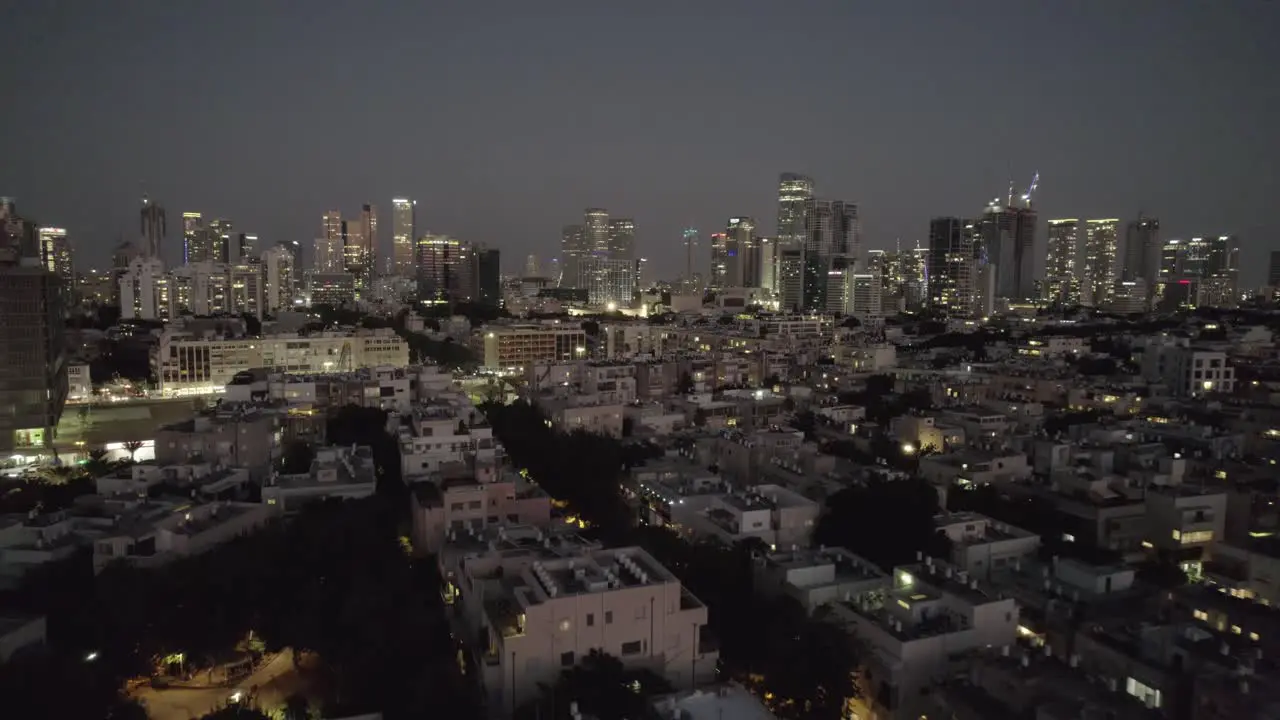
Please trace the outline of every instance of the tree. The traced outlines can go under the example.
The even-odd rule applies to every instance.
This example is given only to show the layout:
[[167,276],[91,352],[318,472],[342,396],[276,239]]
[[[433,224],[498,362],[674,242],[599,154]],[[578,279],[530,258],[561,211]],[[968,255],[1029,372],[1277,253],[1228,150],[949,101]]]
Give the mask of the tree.
[[144,443],[141,441],[132,440],[122,443],[124,449],[128,451],[130,455],[130,460],[136,461],[136,452],[143,447]]
[[315,454],[313,449],[308,443],[298,440],[289,440],[284,446],[280,463],[280,473],[285,474],[299,474],[309,472]]
[[223,707],[202,716],[199,720],[273,720],[271,716],[266,714],[259,710],[240,703],[229,703]]
[[644,717],[647,713],[649,701],[656,696],[672,692],[674,688],[663,678],[648,670],[627,670],[617,658],[593,649],[580,663],[563,671],[552,686],[542,686],[539,697],[518,709],[515,716],[519,720],[534,720],[538,718],[567,718],[572,703],[576,703],[580,712],[600,720],[624,720]]
[[676,391],[677,395],[687,395],[693,393],[695,389],[695,385],[691,375],[687,371],[681,373],[677,384]]
[[937,492],[924,480],[872,481],[863,486],[850,487],[831,496],[814,532],[814,542],[842,546],[886,569],[915,562],[917,551],[936,557],[948,557],[951,549],[945,535],[938,535],[933,520],[939,509]]

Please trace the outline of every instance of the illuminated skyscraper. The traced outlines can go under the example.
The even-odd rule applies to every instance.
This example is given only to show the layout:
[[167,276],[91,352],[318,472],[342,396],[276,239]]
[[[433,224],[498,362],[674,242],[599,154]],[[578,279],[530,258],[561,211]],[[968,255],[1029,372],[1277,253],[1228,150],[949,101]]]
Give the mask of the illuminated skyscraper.
[[807,236],[806,203],[814,198],[814,183],[811,178],[793,173],[784,173],[780,175],[778,195],[779,199],[778,214],[777,242],[783,246],[804,246]]
[[726,233],[713,233],[710,238],[710,264],[709,289],[718,290],[730,287],[729,266],[729,239]]
[[980,230],[975,253],[980,266],[992,265],[994,276],[994,297],[1010,299],[1023,299],[1031,297],[1034,293],[1033,260],[1037,212],[1029,207],[1019,207],[1001,202],[997,199],[985,208],[980,224]]
[[208,238],[208,230],[204,226],[201,213],[197,212],[183,212],[183,252],[182,265],[207,260],[210,252],[210,246]]
[[1118,219],[1094,219],[1086,221],[1086,232],[1081,277],[1081,303],[1093,307],[1103,307],[1109,303],[1114,292],[1114,285],[1117,279],[1117,241]]
[[836,258],[842,258],[842,265],[855,266],[860,247],[859,222],[856,204],[851,202],[810,199],[804,203],[803,213],[806,225],[805,241],[803,246],[805,270],[803,308],[820,312],[830,304],[826,300],[828,275]]
[[777,254],[778,243],[772,238],[760,237],[756,239],[758,247],[759,258],[758,262],[759,270],[759,287],[770,292],[776,292]]
[[210,221],[208,225],[208,250],[206,255],[191,262],[215,262],[226,263],[231,262],[232,248],[235,244],[233,234],[233,224],[229,219],[221,218]]
[[1079,219],[1053,219],[1048,221],[1047,251],[1043,291],[1045,300],[1065,305],[1078,304],[1080,286],[1077,271],[1077,257],[1079,246]]
[[416,201],[403,198],[397,198],[393,201],[393,225],[392,270],[394,274],[407,277],[413,274],[414,266],[416,211]]
[[62,228],[46,227],[38,229],[38,235],[42,261],[46,269],[57,276],[61,281],[64,294],[64,299],[69,305],[75,285],[75,279],[72,250],[66,230]]
[[1161,261],[1160,223],[1158,218],[1145,216],[1140,213],[1138,220],[1127,222],[1122,280],[1129,281],[1140,279],[1145,280],[1153,286],[1158,279]]
[[633,260],[635,256],[635,221],[628,218],[618,218],[609,221],[607,229],[608,237],[608,257],[612,259]]
[[273,313],[282,310],[292,309],[298,277],[293,254],[289,246],[282,244],[278,244],[262,252],[261,257],[261,271],[263,278],[263,302],[266,312]]
[[759,287],[759,265],[760,261],[758,239],[755,235],[755,220],[747,217],[733,217],[728,220],[726,227],[726,257],[725,264],[726,270],[724,283],[726,287]]
[[576,224],[564,226],[562,230],[561,247],[561,273],[558,286],[568,288],[582,288],[581,275],[581,262],[583,258],[590,256],[585,226]]
[[158,258],[162,257],[163,241],[167,231],[165,210],[158,204],[151,201],[145,195],[142,200],[142,207],[140,212],[141,250],[145,256]]
[[978,234],[978,226],[974,220],[951,217],[938,217],[931,220],[929,238],[929,251],[927,268],[930,305],[957,317],[967,317],[973,314],[977,303],[975,246]]
[[1236,307],[1239,303],[1239,238],[1233,235],[1223,235],[1207,239],[1208,253],[1201,285],[1202,289],[1202,305],[1214,307]]
[[609,218],[607,210],[600,208],[587,208],[584,212],[584,227],[586,235],[586,252],[592,254],[599,254],[603,256],[608,256],[610,251],[609,240]]
[[471,243],[444,235],[426,235],[418,239],[417,255],[419,262],[416,274],[418,285],[419,301],[426,304],[472,301],[476,298],[478,269],[476,252]]
[[697,251],[699,240],[697,229],[690,227],[682,231],[682,241],[684,249],[686,262],[685,275],[685,280],[692,280],[697,273]]

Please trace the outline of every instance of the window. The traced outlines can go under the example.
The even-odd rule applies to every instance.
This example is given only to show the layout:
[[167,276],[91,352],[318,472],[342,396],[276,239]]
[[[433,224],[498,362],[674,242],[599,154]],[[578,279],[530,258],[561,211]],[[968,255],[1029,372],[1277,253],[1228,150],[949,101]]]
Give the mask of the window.
[[594,626],[594,615],[589,613],[586,617],[586,626],[590,627]]
[[574,652],[570,651],[561,654],[561,663],[562,667],[570,667],[574,665],[575,661]]
[[605,611],[605,624],[613,624],[613,611]]
[[635,641],[633,642],[623,643],[621,647],[621,655],[626,656],[639,654],[641,651],[641,641]]

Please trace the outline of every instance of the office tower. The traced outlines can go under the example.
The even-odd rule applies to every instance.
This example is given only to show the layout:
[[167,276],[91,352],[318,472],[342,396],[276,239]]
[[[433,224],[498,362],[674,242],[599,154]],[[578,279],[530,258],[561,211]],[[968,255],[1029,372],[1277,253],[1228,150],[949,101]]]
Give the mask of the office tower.
[[806,240],[806,203],[814,198],[814,181],[806,176],[790,173],[781,173],[778,194],[779,199],[776,240],[782,247],[793,246],[798,247],[803,246]]
[[710,264],[709,289],[720,290],[730,286],[729,267],[729,239],[726,233],[712,233],[710,247]]
[[1280,287],[1280,251],[1271,251],[1269,258],[1268,279],[1267,285],[1271,287]]
[[357,298],[363,297],[367,289],[371,289],[375,273],[377,253],[377,218],[376,209],[370,204],[363,204],[359,220],[346,220],[342,222],[342,245],[343,269],[355,278]]
[[263,277],[260,265],[245,263],[228,266],[226,270],[228,279],[225,312],[238,315],[246,314],[261,319],[264,312],[264,298]]
[[208,262],[227,263],[231,261],[233,241],[233,223],[228,219],[221,218],[212,220],[208,224],[208,252],[199,257],[188,262]]
[[755,222],[752,218],[742,217],[728,218],[726,229],[726,276],[725,283],[727,287],[759,287],[759,253],[758,240],[755,234]]
[[151,201],[144,195],[140,213],[141,245],[140,250],[148,257],[162,257],[163,241],[167,231],[165,210],[158,204]]
[[826,278],[825,306],[821,308],[815,308],[816,311],[835,315],[846,314],[852,311],[852,286],[855,269],[851,260],[843,255],[832,258],[828,268]]
[[953,217],[936,217],[930,221],[929,246],[927,266],[929,301],[931,306],[958,317],[968,317],[974,313],[976,302],[976,267],[975,252],[978,230],[977,221]]
[[803,308],[805,300],[804,289],[805,261],[803,246],[785,245],[780,243],[777,250],[778,258],[776,283],[779,296],[779,308],[784,311],[798,312]]
[[1034,248],[1037,213],[1030,207],[1016,207],[1012,203],[1004,204],[996,200],[986,207],[980,221],[980,230],[975,252],[979,267],[986,265],[993,265],[995,297],[1008,299],[1025,299],[1034,296]]
[[805,266],[803,306],[807,309],[818,311],[827,306],[827,296],[826,278],[835,258],[847,258],[855,265],[860,243],[856,203],[808,198],[803,205],[805,224],[804,262]]
[[1160,219],[1146,216],[1140,213],[1138,219],[1127,223],[1122,280],[1129,281],[1140,279],[1147,281],[1153,287],[1160,271],[1162,246],[1159,237]]
[[586,227],[582,225],[575,224],[562,227],[561,252],[561,273],[558,286],[569,288],[582,288],[581,261],[590,255]]
[[609,256],[609,218],[607,210],[600,208],[587,208],[584,212],[584,222],[583,226],[586,234],[586,245],[584,249],[585,253]]
[[470,243],[444,235],[426,235],[417,240],[419,264],[416,273],[418,284],[419,302],[426,304],[442,304],[475,300],[477,277],[476,254]]
[[758,271],[759,277],[758,286],[769,292],[776,292],[777,244],[773,238],[759,237],[756,241],[758,249]]
[[630,260],[634,259],[635,225],[634,220],[625,218],[609,220],[607,228],[608,241],[608,256],[612,259],[619,259]]
[[636,258],[634,261],[634,283],[637,290],[645,290],[648,279],[648,262],[647,258]]
[[1239,241],[1236,235],[1222,235],[1204,240],[1208,249],[1204,271],[1201,277],[1202,297],[1202,304],[1211,307],[1236,307],[1239,303]]
[[203,224],[202,215],[198,212],[183,212],[183,239],[182,264],[186,264],[207,259],[208,247],[206,229]]
[[500,251],[495,248],[484,248],[477,251],[476,256],[477,277],[476,282],[476,302],[494,307],[502,307],[503,301],[500,267]]
[[1050,219],[1048,223],[1044,292],[1044,300],[1063,305],[1071,305],[1079,302],[1079,281],[1077,273],[1077,257],[1079,245],[1079,219]]
[[1118,219],[1094,219],[1086,221],[1086,230],[1084,246],[1084,254],[1081,269],[1081,304],[1093,307],[1102,307],[1108,304],[1114,291],[1114,284],[1117,278],[1117,237]]
[[848,280],[849,284],[847,312],[851,314],[875,316],[883,315],[883,289],[881,276],[875,273],[851,273]]
[[271,313],[292,309],[295,290],[296,274],[298,266],[290,247],[284,244],[278,244],[262,252],[261,257],[261,270],[263,278],[263,305],[266,312]]
[[530,254],[526,258],[524,270],[524,277],[540,277],[540,265],[538,257],[534,254]]
[[415,260],[416,216],[416,201],[405,198],[394,198],[393,203],[392,251],[391,266],[393,274],[404,277],[412,276],[414,270]]
[[682,235],[682,242],[684,250],[686,266],[685,269],[685,280],[690,283],[697,273],[697,251],[699,242],[698,229],[690,227],[683,230]]
[[630,307],[633,301],[635,288],[635,272],[636,268],[634,260],[612,259],[597,254],[582,260],[582,271],[590,304],[608,310],[613,310]]
[[903,298],[905,309],[914,310],[926,306],[929,302],[929,277],[928,268],[929,248],[916,247],[906,252],[899,253],[900,270],[903,288]]
[[332,210],[322,215],[322,229],[314,244],[312,265],[315,270],[324,273],[341,272],[344,266],[344,249],[343,224],[340,211]]
[[305,294],[309,306],[324,305],[339,306],[354,302],[356,296],[355,279],[351,274],[343,272],[325,272],[311,271],[306,274],[306,289]]
[[61,280],[64,296],[64,305],[70,308],[75,288],[75,278],[72,249],[65,229],[61,228],[48,227],[38,229],[38,240],[41,252],[41,258],[45,269],[57,276]]
[[257,260],[253,253],[258,243],[258,236],[255,234],[242,233],[232,234],[236,239],[234,257],[230,258],[227,262],[236,263],[249,263]]
[[12,199],[0,199],[0,372],[0,450],[6,453],[25,448],[46,448],[52,444],[68,391],[64,326],[66,313],[61,276],[48,269],[42,256],[35,223],[20,216]]

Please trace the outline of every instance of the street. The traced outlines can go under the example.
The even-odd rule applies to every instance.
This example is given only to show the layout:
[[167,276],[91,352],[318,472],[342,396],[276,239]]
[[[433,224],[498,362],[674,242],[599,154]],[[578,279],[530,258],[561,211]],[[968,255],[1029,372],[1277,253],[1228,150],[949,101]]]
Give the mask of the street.
[[271,713],[281,710],[289,696],[296,693],[306,694],[307,679],[294,668],[292,650],[285,650],[233,686],[213,688],[179,688],[157,689],[144,684],[131,693],[131,697],[143,704],[151,720],[187,720],[200,717],[229,702],[233,694],[238,691],[244,694],[247,700],[252,689],[256,687],[255,706],[265,712]]

